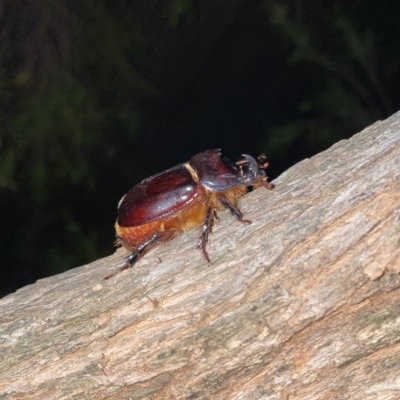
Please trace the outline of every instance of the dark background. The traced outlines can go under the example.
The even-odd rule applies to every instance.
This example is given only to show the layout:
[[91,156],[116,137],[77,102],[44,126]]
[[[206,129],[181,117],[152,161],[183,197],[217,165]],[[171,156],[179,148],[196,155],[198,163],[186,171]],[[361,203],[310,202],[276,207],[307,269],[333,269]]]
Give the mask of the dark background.
[[384,119],[400,108],[400,6],[398,1],[380,0],[331,1],[309,0],[278,1],[254,0],[169,0],[159,1],[87,0],[1,0],[0,8],[0,295],[4,295],[39,278],[63,271],[112,253],[117,203],[123,194],[145,177],[186,160],[199,151],[220,147],[229,158],[236,160],[242,153],[257,154],[265,151],[271,164],[268,175],[275,177],[292,165],[325,149],[338,140],[349,137],[379,119]]

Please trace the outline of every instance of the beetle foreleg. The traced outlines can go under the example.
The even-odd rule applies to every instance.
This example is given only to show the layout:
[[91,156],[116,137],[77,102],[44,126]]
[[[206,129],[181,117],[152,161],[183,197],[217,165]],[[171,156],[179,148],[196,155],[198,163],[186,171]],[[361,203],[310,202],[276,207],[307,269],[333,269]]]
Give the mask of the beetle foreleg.
[[219,197],[218,195],[218,199],[223,206],[231,211],[232,214],[235,215],[240,222],[251,224],[253,222],[252,221],[244,219],[243,220],[243,215],[239,208],[237,207],[233,204],[224,196],[220,195]]
[[267,180],[262,180],[262,184],[261,185],[265,188],[269,190],[273,190],[275,188],[275,184],[273,184],[269,182],[265,181]]
[[208,237],[210,232],[212,231],[212,227],[214,223],[214,218],[217,218],[216,213],[216,212],[213,208],[209,207],[207,210],[206,216],[203,225],[202,234],[197,246],[197,248],[202,250],[203,254],[209,264],[211,262],[207,252],[206,249],[206,245],[208,241]]

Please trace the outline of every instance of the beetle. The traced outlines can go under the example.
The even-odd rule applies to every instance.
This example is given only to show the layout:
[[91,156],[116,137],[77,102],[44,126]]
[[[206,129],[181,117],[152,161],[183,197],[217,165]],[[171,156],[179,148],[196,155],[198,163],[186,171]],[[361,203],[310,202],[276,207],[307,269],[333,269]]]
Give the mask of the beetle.
[[270,190],[274,188],[273,184],[269,183],[265,171],[268,166],[265,155],[259,156],[257,160],[249,155],[245,154],[235,163],[222,156],[220,149],[213,149],[204,151],[195,155],[186,163],[178,165],[144,180],[132,188],[120,201],[118,205],[118,216],[115,224],[116,236],[116,246],[122,246],[132,252],[126,259],[126,263],[115,272],[104,279],[108,279],[120,272],[133,266],[136,261],[150,249],[159,244],[167,242],[184,232],[196,227],[202,226],[201,236],[197,246],[202,252],[206,260],[210,262],[206,247],[207,242],[214,223],[218,217],[216,212],[226,207],[240,222],[251,223],[250,221],[243,219],[243,215],[237,205],[238,198],[245,194],[249,188],[256,188],[262,186]]

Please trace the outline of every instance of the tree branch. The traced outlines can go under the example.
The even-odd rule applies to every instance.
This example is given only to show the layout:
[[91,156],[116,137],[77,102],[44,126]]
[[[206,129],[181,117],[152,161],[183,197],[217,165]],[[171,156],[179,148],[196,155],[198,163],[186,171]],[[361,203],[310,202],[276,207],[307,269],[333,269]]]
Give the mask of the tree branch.
[[15,399],[236,399],[398,399],[400,387],[400,245],[400,112],[385,121],[377,123],[346,141],[341,141],[326,151],[294,166],[275,181],[277,187],[273,193],[261,188],[241,198],[241,210],[254,223],[250,226],[236,222],[227,211],[215,227],[208,248],[212,264],[208,265],[196,247],[199,231],[192,231],[149,253],[132,268],[107,281],[102,279],[123,264],[124,249],[113,255],[59,275],[44,279],[0,300],[0,398]]

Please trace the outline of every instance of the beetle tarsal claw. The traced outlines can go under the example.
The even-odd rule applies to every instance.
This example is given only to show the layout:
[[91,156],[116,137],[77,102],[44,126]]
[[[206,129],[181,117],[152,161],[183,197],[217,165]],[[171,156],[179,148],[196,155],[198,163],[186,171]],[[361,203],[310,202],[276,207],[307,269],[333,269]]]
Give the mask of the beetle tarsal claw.
[[107,280],[113,277],[119,273],[123,271],[132,267],[132,264],[131,264],[127,262],[125,264],[114,272],[104,278],[103,279],[103,280]]
[[198,241],[197,248],[197,249],[201,249],[202,252],[208,263],[211,263],[208,253],[206,249],[206,241],[203,237]]
[[265,180],[264,182],[263,180],[263,187],[264,187],[269,190],[273,190],[276,186],[275,184],[270,183]]

